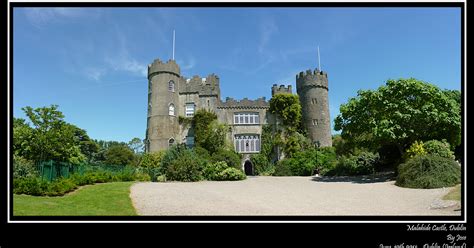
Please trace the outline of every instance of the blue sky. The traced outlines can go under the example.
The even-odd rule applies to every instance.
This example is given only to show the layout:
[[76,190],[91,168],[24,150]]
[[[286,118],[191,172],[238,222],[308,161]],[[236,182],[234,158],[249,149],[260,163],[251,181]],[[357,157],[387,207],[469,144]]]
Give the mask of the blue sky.
[[228,96],[240,99],[246,97],[253,99],[263,96],[270,100],[272,84],[292,84],[295,90],[295,75],[301,71],[317,68],[317,45],[321,53],[321,68],[328,73],[330,114],[333,120],[339,112],[339,106],[355,95],[358,89],[375,89],[384,84],[386,80],[412,77],[432,83],[444,89],[461,89],[461,57],[460,8],[15,8],[13,18],[13,89],[14,117],[25,118],[21,108],[27,106],[38,107],[56,104],[65,115],[65,120],[86,130],[91,138],[107,140],[128,141],[135,137],[144,138],[146,129],[147,99],[146,66],[155,59],[168,60],[172,55],[172,31],[176,30],[176,59],[184,76],[216,74],[220,77],[222,99]]

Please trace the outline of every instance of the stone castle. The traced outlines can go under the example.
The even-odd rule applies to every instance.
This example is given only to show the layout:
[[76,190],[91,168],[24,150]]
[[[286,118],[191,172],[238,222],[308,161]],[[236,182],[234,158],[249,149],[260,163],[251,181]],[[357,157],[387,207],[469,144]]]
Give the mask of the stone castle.
[[[243,154],[243,169],[251,154],[260,152],[262,125],[267,124],[276,124],[277,118],[269,112],[269,102],[264,97],[253,100],[245,98],[239,101],[229,97],[222,101],[221,97],[219,77],[214,74],[203,77],[195,76],[188,78],[181,75],[179,66],[173,59],[165,63],[158,59],[148,66],[148,104],[147,125],[145,143],[145,152],[151,152],[164,150],[174,144],[185,143],[191,147],[195,144],[193,131],[189,126],[180,124],[180,117],[192,117],[197,110],[204,109],[214,112],[218,117],[218,121],[230,125],[230,131],[227,138],[233,143],[236,152]],[[309,138],[319,147],[332,146],[328,98],[328,81],[326,73],[317,69],[301,72],[296,75],[296,91],[299,96],[302,109],[304,125],[307,129]],[[286,86],[274,84],[271,89],[272,96],[282,93],[293,93],[291,85]]]

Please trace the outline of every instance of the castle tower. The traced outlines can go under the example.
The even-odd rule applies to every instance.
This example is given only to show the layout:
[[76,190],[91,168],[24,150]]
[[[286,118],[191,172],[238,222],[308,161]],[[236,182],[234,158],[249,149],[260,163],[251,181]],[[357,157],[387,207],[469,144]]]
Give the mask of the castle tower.
[[146,152],[151,152],[165,150],[171,145],[178,143],[179,127],[178,115],[180,108],[179,100],[180,68],[173,59],[165,63],[158,59],[148,66],[148,79],[149,83],[148,92],[148,104],[147,125],[145,143],[145,148]]
[[325,147],[332,146],[332,142],[329,111],[328,94],[328,81],[326,73],[317,69],[313,71],[309,70],[305,72],[300,72],[296,77],[296,86],[302,108],[303,122],[307,129],[309,138],[317,145],[320,147]]

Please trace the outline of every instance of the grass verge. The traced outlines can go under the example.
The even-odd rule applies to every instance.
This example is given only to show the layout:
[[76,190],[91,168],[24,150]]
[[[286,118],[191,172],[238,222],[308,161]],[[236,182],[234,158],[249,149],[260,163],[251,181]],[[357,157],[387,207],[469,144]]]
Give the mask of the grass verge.
[[137,215],[129,196],[130,192],[130,186],[135,182],[115,182],[113,183],[107,183],[91,185],[86,186],[67,195],[60,197],[50,197],[22,195],[14,195],[13,200],[13,214],[16,216],[120,216],[133,216]]
[[452,200],[461,201],[461,185],[459,184],[455,186],[448,194],[443,197],[443,200]]

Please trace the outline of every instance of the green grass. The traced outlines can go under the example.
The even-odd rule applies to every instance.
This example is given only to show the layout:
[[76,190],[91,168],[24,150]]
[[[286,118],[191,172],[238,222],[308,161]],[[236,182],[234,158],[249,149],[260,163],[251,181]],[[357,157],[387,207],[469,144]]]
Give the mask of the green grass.
[[459,184],[455,186],[448,194],[443,197],[444,200],[452,200],[461,201],[461,185]]
[[77,190],[71,194],[60,197],[43,197],[24,195],[14,195],[13,202],[13,214],[16,216],[116,216],[120,215],[131,216],[137,215],[129,196],[130,190],[130,186],[135,182],[115,182],[101,184],[89,185]]

